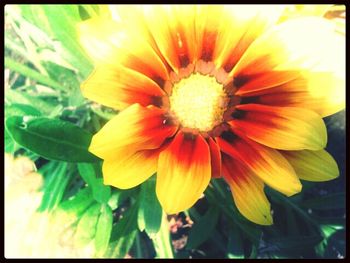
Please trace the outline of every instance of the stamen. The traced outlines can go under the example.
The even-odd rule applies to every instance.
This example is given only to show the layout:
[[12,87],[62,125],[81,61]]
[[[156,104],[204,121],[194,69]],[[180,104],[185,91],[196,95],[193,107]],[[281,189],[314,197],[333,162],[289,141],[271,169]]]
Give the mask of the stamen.
[[223,114],[226,109],[228,101],[228,97],[223,88],[222,84],[218,82],[214,76],[207,75],[203,75],[199,73],[193,73],[188,77],[182,79],[174,84],[170,98],[170,110],[184,128],[197,129],[202,132],[210,131],[211,129],[223,121]]

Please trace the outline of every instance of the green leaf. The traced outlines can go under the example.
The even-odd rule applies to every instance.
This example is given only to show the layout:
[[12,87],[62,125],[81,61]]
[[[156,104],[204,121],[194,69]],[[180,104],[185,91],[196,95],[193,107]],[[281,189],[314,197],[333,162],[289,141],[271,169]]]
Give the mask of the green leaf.
[[91,111],[93,112],[100,117],[106,120],[109,120],[116,116],[116,113],[114,112],[109,112],[105,111],[100,108],[92,107],[90,107]]
[[160,204],[156,196],[155,191],[155,180],[150,179],[145,182],[141,185],[141,190],[139,198],[140,198],[140,204],[138,214],[138,226],[141,231],[145,230],[149,237],[152,239],[159,230],[161,225],[162,217],[162,209]]
[[96,229],[95,242],[96,256],[98,257],[102,257],[106,251],[107,250],[109,241],[111,234],[113,220],[113,216],[111,208],[107,205],[103,204],[101,208],[101,213],[98,220]]
[[87,185],[88,185],[92,188],[94,187],[94,183],[96,179],[95,168],[93,164],[83,163],[78,163],[77,165],[79,173]]
[[22,146],[47,159],[58,160],[70,162],[95,162],[99,160],[87,150],[91,140],[92,135],[86,131],[71,123],[62,121],[57,119],[53,119],[42,117],[30,117],[26,116],[22,117],[16,116],[7,118],[6,122],[6,126],[12,137],[16,142]]
[[208,187],[205,194],[208,198],[208,201],[213,205],[218,205],[222,213],[225,213],[230,219],[234,221],[248,239],[255,245],[259,244],[262,231],[260,226],[253,223],[241,215],[236,206],[232,198],[231,192],[227,190],[225,186],[223,181],[219,179],[211,181],[215,189]]
[[57,82],[33,69],[23,64],[19,63],[12,59],[8,57],[5,57],[5,67],[10,69],[21,74],[22,75],[31,79],[39,82],[40,83],[59,90],[61,91],[65,91],[67,89]]
[[344,228],[343,226],[331,225],[321,225],[320,227],[324,237],[328,239],[331,236],[336,232],[339,230],[345,229]]
[[196,248],[199,246],[209,238],[216,225],[218,221],[219,215],[219,210],[217,206],[212,205],[207,211],[204,216],[203,216],[196,222],[194,224],[189,233],[188,239],[186,247],[190,249]]
[[[5,99],[6,103],[13,104],[24,104],[29,105],[35,108],[40,110],[43,114],[47,115],[51,114],[54,109],[57,106],[41,99],[39,97],[33,96],[29,94],[28,93],[10,89],[11,90],[6,90],[5,95]],[[29,114],[24,114],[27,115]]]
[[111,187],[103,183],[103,179],[101,178],[97,178],[95,182],[95,186],[93,192],[95,200],[102,203],[108,203],[109,200],[111,195]]
[[77,247],[81,247],[85,246],[91,242],[94,237],[96,232],[96,228],[100,213],[101,208],[101,204],[96,203],[90,207],[89,208],[83,215],[79,221],[77,227],[76,232],[74,236],[74,243]]
[[[5,118],[17,115],[21,115],[40,116],[42,113],[35,108],[29,105],[23,104],[12,104],[10,105],[6,104],[5,107]],[[10,134],[5,125],[4,133],[5,151],[7,153],[11,153],[15,152],[18,148],[20,148],[18,144],[13,140]]]
[[5,105],[5,115],[6,117],[27,115],[28,116],[38,116],[42,115],[40,111],[34,107],[30,105],[22,104],[13,104],[9,105]]
[[320,243],[323,239],[324,238],[320,235],[312,235],[308,236],[285,237],[281,238],[271,238],[269,241],[276,246],[281,249],[286,249],[290,250],[299,249],[304,249],[308,247],[312,247]]
[[42,61],[42,63],[47,71],[50,77],[54,80],[61,84],[66,90],[68,94],[68,105],[70,106],[77,107],[81,105],[85,102],[85,98],[82,95],[80,88],[80,82],[77,77],[78,77],[76,73],[70,69],[49,61]]
[[45,165],[47,169],[44,170],[43,174],[45,178],[44,185],[44,192],[41,204],[37,211],[52,210],[58,205],[62,198],[67,185],[69,181],[70,177],[67,173],[67,163],[57,162],[51,162]]
[[121,198],[119,197],[123,196],[120,194],[122,194],[122,190],[117,189],[113,189],[112,193],[109,200],[108,199],[108,204],[111,208],[113,210],[117,209],[121,202],[120,201]]
[[229,258],[236,259],[240,259],[245,258],[244,248],[242,232],[236,224],[231,221],[229,223],[228,236],[227,253],[227,257]]
[[5,47],[8,48],[18,55],[19,55],[24,58],[28,61],[30,61],[30,56],[22,45],[13,39],[10,38],[8,33],[5,32]]
[[77,192],[77,194],[69,199],[64,201],[59,204],[57,208],[53,211],[54,217],[60,225],[64,225],[69,226],[73,224],[79,220],[84,212],[92,205],[94,201],[92,197],[91,189],[87,187]]
[[42,65],[44,66],[50,77],[52,79],[68,89],[70,89],[75,86],[79,86],[79,81],[78,81],[76,73],[72,70],[70,69],[57,64],[50,61],[42,61]]
[[345,193],[338,193],[334,194],[330,194],[330,195],[313,198],[308,200],[304,200],[301,204],[302,207],[313,209],[322,210],[337,209],[341,209],[345,207]]
[[18,146],[12,138],[5,125],[4,132],[4,149],[6,153],[13,153],[19,148]]
[[91,189],[90,187],[86,187],[78,192],[74,197],[61,203],[58,208],[68,213],[73,213],[79,216],[84,212],[85,212],[87,208],[91,205],[93,201]]
[[139,191],[138,187],[134,187],[136,188],[126,189],[122,189],[112,188],[112,193],[110,198],[108,202],[108,204],[112,209],[113,210],[117,209],[120,206],[125,202],[127,198],[132,197]]
[[137,216],[138,206],[139,205],[135,204],[124,213],[122,218],[114,225],[111,236],[111,241],[107,253],[107,257],[120,258],[124,258],[125,256],[131,248],[134,242],[137,232]]
[[98,15],[98,13],[96,9],[97,5],[79,5],[79,13],[80,17],[82,20],[86,20],[94,17]]
[[331,217],[323,217],[317,216],[314,214],[312,214],[312,218],[318,222],[316,223],[323,224],[340,225],[345,225],[345,216]]
[[286,218],[287,234],[292,236],[295,235],[299,235],[300,232],[297,221],[296,220],[295,215],[291,207],[289,206],[285,206],[284,209],[285,207]]
[[97,164],[79,163],[78,165],[78,169],[80,174],[84,180],[92,189],[93,196],[95,200],[101,203],[108,203],[109,200],[111,195],[111,187],[103,184],[103,179],[101,178],[97,178],[98,170],[102,168]]
[[73,90],[68,98],[68,102],[69,106],[76,107],[78,107],[84,104],[85,103],[85,99],[82,95],[82,93],[80,89],[80,86],[76,86]]
[[92,71],[92,64],[87,57],[81,46],[80,46],[76,28],[78,23],[82,21],[79,12],[78,5],[21,5],[22,15],[28,20],[49,34],[54,39],[58,40],[62,48],[61,52],[60,52],[64,59],[68,61],[71,65],[77,69],[86,77]]
[[169,223],[166,215],[163,211],[162,216],[161,226],[158,232],[154,237],[152,241],[156,252],[156,258],[174,258],[171,242],[169,227]]

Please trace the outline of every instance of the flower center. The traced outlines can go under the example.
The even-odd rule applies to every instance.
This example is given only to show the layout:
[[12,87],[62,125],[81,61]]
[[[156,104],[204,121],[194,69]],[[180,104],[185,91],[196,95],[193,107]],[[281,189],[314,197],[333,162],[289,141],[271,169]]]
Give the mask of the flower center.
[[204,75],[197,73],[193,73],[189,77],[181,79],[180,81],[174,84],[170,98],[170,109],[175,115],[184,128],[197,129],[203,132],[208,132],[223,121],[223,114],[226,109],[228,99],[222,84],[220,84],[214,76]]

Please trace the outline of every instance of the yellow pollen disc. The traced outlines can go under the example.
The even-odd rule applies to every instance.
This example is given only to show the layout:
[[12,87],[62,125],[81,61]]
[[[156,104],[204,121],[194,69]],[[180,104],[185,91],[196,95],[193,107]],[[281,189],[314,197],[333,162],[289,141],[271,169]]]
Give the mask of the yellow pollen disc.
[[182,79],[178,82],[174,84],[170,98],[170,109],[176,116],[183,127],[197,129],[200,131],[209,131],[217,125],[221,123],[226,106],[227,97],[222,84],[218,83],[215,77],[196,73],[186,78]]

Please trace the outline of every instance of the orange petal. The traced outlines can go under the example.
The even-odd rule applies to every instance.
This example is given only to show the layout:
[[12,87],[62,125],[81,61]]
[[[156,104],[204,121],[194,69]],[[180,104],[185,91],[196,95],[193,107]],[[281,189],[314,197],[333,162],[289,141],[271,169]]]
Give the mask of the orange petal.
[[146,150],[140,151],[135,153],[130,156],[122,157],[118,159],[112,159],[104,160],[102,168],[104,180],[104,184],[113,186],[118,188],[125,189],[131,188],[136,186],[140,184],[146,180],[154,174],[157,170],[157,165],[160,149],[156,149],[154,150]]
[[191,5],[187,6],[152,6],[144,9],[144,13],[147,24],[159,49],[166,60],[175,72],[178,72],[178,69],[185,67],[194,60],[195,51],[194,28],[194,23],[195,7]]
[[295,70],[287,71],[270,71],[258,74],[248,76],[240,77],[236,77],[234,81],[239,88],[235,95],[243,96],[243,97],[260,95],[261,94],[272,93],[274,87],[279,86],[285,83],[289,83],[299,77],[300,73]]
[[159,148],[166,138],[174,135],[177,129],[177,127],[170,124],[165,116],[164,117],[165,112],[158,108],[152,106],[145,108],[137,104],[134,104],[124,110],[108,122],[98,133],[93,136],[89,149],[90,152],[103,159],[113,160],[129,156],[140,150],[153,149]]
[[161,98],[165,93],[156,83],[144,75],[121,66],[104,65],[102,66],[98,66],[90,76],[81,86],[82,94],[89,99],[110,107],[117,109],[122,109],[132,104],[137,103],[141,104],[143,106],[154,105],[159,106],[161,102]]
[[337,178],[339,175],[339,171],[338,166],[336,162],[330,154],[324,150],[314,151],[305,150],[303,151],[281,151],[284,157],[290,162],[299,178],[304,180],[317,182],[328,181]]
[[166,67],[159,56],[153,48],[145,32],[141,33],[134,30],[128,30],[129,28],[125,26],[125,23],[115,21],[109,18],[93,18],[79,24],[78,30],[80,41],[86,51],[94,61],[98,64],[122,65],[126,67],[137,71],[147,76],[157,82],[164,82],[164,80],[168,79],[168,75]]
[[210,152],[211,164],[212,177],[215,178],[220,178],[221,176],[221,154],[220,149],[216,142],[210,136],[209,139],[208,139]]
[[236,106],[236,108],[245,112],[242,118],[232,120],[230,123],[234,131],[243,133],[249,138],[264,145],[277,149],[288,150],[300,150],[304,149],[319,150],[325,147],[327,142],[327,134],[326,127],[321,117],[312,111],[306,109],[290,107],[277,107],[254,104],[244,104]]
[[229,185],[231,190],[234,201],[241,214],[254,223],[262,225],[271,225],[273,222],[270,212],[270,204],[264,192],[264,183],[248,168],[236,160],[227,155],[223,155],[223,174],[224,178]]
[[323,97],[327,104],[338,104],[345,101],[345,38],[341,34],[337,33],[335,24],[325,19],[314,17],[300,18],[291,20],[276,26],[256,40],[246,51],[240,60],[234,68],[232,72],[236,85],[240,88],[236,95],[246,96],[251,95],[256,92],[286,83],[292,80],[295,71],[295,78],[301,77],[307,79],[307,85],[305,89],[314,97]]
[[254,142],[248,139],[234,138],[229,142],[222,138],[216,137],[217,141],[222,151],[243,163],[268,185],[288,196],[293,195],[301,191],[302,186],[292,167],[284,157],[277,150],[269,148]]
[[201,135],[190,135],[179,132],[171,143],[169,147],[164,150],[159,156],[156,189],[157,196],[164,210],[169,214],[177,213],[192,207],[202,194],[208,185],[211,177],[210,154],[208,145]]

